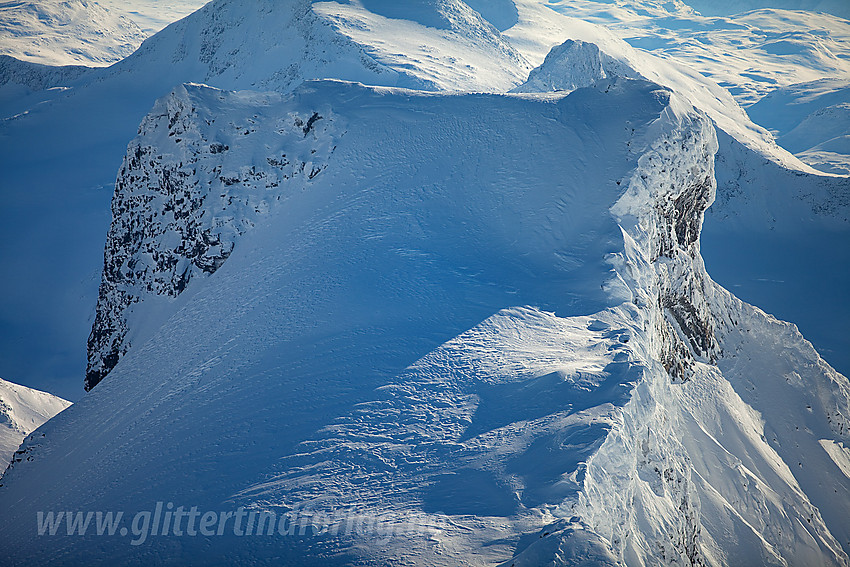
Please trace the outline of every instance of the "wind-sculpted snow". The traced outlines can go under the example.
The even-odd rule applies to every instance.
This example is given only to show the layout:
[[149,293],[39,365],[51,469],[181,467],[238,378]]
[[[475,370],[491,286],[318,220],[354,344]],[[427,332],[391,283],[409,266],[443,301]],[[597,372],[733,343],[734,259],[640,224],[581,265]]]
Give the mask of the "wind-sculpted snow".
[[[636,2],[612,4],[531,0],[420,2],[407,19],[384,9],[392,3],[218,0],[148,39],[138,52],[113,66],[75,75],[22,68],[30,87],[14,85],[0,89],[0,153],[6,158],[0,172],[5,205],[0,211],[0,239],[13,244],[0,248],[0,261],[10,274],[0,285],[5,295],[19,298],[0,307],[10,332],[21,342],[1,344],[4,371],[31,385],[50,375],[66,397],[82,394],[64,386],[85,373],[86,357],[80,348],[90,331],[102,265],[103,237],[111,222],[109,204],[118,167],[142,117],[157,99],[184,82],[203,82],[219,88],[289,91],[306,79],[335,78],[368,84],[442,90],[506,92],[523,82],[532,66],[542,63],[551,48],[569,39],[598,45],[601,51],[628,63],[647,78],[687,95],[737,139],[756,149],[745,167],[730,171],[727,180],[757,179],[757,197],[746,199],[747,186],[736,186],[729,193],[722,182],[720,203],[731,202],[722,215],[713,215],[724,231],[726,222],[767,231],[772,218],[800,218],[796,208],[825,211],[834,206],[798,195],[824,195],[819,177],[810,191],[810,176],[786,176],[780,185],[757,177],[765,157],[796,170],[807,167],[774,145],[769,135],[749,121],[731,94],[700,73],[707,73],[726,87],[761,93],[770,85],[838,73],[847,53],[844,28],[831,17],[773,12],[750,14],[745,25],[699,17],[681,3]],[[760,45],[781,39],[788,26],[801,26],[833,55],[822,60],[837,64],[806,71],[807,58],[818,53],[804,51],[793,58],[764,52]],[[622,38],[661,37],[665,40],[651,49],[658,58],[630,47]],[[781,306],[796,305],[801,294],[786,294],[775,312],[797,320],[811,308],[788,313]],[[829,289],[819,289],[814,312],[837,302]],[[792,199],[774,198],[769,190],[790,181]],[[765,66],[770,63],[767,83],[746,69]],[[819,348],[838,333],[824,331],[815,342]],[[37,277],[32,277],[32,257],[44,259]],[[764,214],[763,202],[781,214]],[[820,329],[809,326],[805,333],[813,338]],[[697,33],[700,41],[678,40]],[[645,22],[665,23],[664,31]],[[767,298],[756,294],[748,297],[759,302]],[[804,272],[798,261],[792,272]],[[440,21],[439,28],[422,24]],[[669,66],[658,57],[672,59]]]
[[599,564],[847,564],[849,484],[842,450],[849,443],[850,387],[794,329],[737,300],[707,277],[699,251],[703,213],[715,198],[714,157],[718,144],[711,121],[679,96],[648,81],[609,77],[568,94],[464,95],[430,94],[325,81],[307,83],[288,96],[233,93],[187,84],[158,103],[131,144],[116,188],[112,243],[127,237],[129,247],[107,248],[103,301],[126,323],[125,353],[109,375],[81,401],[43,427],[0,486],[0,540],[14,562],[115,563],[140,557],[125,537],[36,537],[31,517],[61,501],[63,509],[148,511],[159,501],[207,509],[302,514],[307,530],[260,537],[148,537],[144,559],[201,564],[221,555],[237,563],[482,565]]
[[[181,83],[198,82],[221,88],[290,91],[307,79],[334,78],[372,84],[432,90],[440,89],[503,92],[522,82],[532,66],[496,29],[511,21],[510,4],[489,2],[483,17],[460,2],[422,2],[433,11],[445,5],[450,27],[434,28],[409,19],[396,19],[375,14],[355,5],[299,0],[217,0],[145,41],[135,54],[108,68],[92,70],[81,76],[32,81],[32,87],[0,87],[0,109],[5,120],[0,124],[0,153],[5,157],[0,184],[7,205],[0,209],[0,239],[15,244],[0,248],[0,261],[13,276],[2,280],[3,294],[19,298],[0,307],[10,333],[22,342],[0,344],[4,371],[31,385],[50,375],[60,384],[70,384],[85,372],[86,356],[80,347],[89,335],[103,259],[103,235],[111,224],[109,205],[118,167],[141,119],[156,101]],[[47,277],[32,277],[31,258],[41,257]],[[76,386],[51,386],[69,396],[82,394]],[[42,85],[50,90],[30,92]]]
[[[718,201],[710,213],[728,225],[747,223],[752,228],[763,230],[800,223],[801,217],[815,227],[846,228],[850,210],[850,181],[846,178],[822,176],[804,166],[770,140],[765,132],[749,120],[743,110],[729,98],[719,105],[720,98],[705,97],[703,91],[717,91],[686,70],[650,60],[638,53],[613,44],[609,54],[595,45],[578,40],[569,40],[552,49],[543,64],[532,71],[527,82],[513,90],[519,92],[570,91],[608,77],[646,78],[670,86],[708,114],[721,131],[717,170],[719,189]],[[808,210],[801,212],[799,202],[805,203]]]

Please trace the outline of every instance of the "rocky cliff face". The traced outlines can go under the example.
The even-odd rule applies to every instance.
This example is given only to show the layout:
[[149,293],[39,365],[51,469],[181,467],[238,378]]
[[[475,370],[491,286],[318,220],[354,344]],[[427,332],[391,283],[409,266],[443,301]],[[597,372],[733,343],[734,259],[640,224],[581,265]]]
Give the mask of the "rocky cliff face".
[[[293,192],[308,190],[311,181],[322,172],[334,150],[334,137],[341,134],[332,114],[325,110],[271,119],[262,115],[263,106],[280,99],[275,95],[248,95],[242,103],[257,106],[257,112],[238,123],[215,124],[220,119],[213,108],[195,108],[184,87],[179,87],[158,103],[141,125],[138,138],[131,142],[117,178],[112,206],[113,221],[107,239],[95,321],[88,342],[88,362],[85,385],[88,391],[104,378],[133,343],[128,322],[134,305],[148,297],[177,298],[193,278],[213,274],[229,256],[239,238]],[[274,140],[257,155],[252,137]]]

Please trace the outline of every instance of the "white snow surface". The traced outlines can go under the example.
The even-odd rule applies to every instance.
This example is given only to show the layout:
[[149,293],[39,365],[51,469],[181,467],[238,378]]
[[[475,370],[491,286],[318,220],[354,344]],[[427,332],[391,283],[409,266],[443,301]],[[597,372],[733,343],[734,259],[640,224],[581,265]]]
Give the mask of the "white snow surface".
[[4,469],[10,463],[13,455],[25,437],[34,431],[50,418],[70,406],[70,402],[48,393],[25,387],[0,379],[0,461]]
[[776,134],[778,142],[805,162],[822,171],[845,175],[850,174],[850,150],[847,140],[850,135],[850,80],[830,78],[779,88],[764,97],[749,109],[749,114]]
[[93,0],[15,0],[0,2],[0,54],[12,56],[19,60],[55,66],[70,65],[107,66],[126,57],[134,51],[147,36],[131,19],[106,9]]
[[[4,304],[3,357],[31,371],[69,368],[52,342],[81,344],[94,323],[95,365],[116,346],[120,361],[85,398],[29,436],[0,487],[0,543],[11,564],[207,564],[212,558],[247,564],[528,565],[554,564],[848,565],[850,386],[795,328],[736,298],[707,276],[699,237],[741,239],[712,256],[713,265],[737,271],[781,259],[783,279],[807,285],[792,305],[807,310],[837,360],[846,360],[846,294],[832,279],[846,277],[848,178],[818,173],[782,147],[740,107],[768,90],[741,65],[748,56],[793,93],[801,82],[820,94],[788,134],[822,108],[842,108],[806,68],[844,81],[843,23],[832,16],[762,10],[742,17],[743,53],[727,50],[734,95],[714,82],[722,64],[659,47],[651,54],[622,40],[628,25],[649,37],[647,14],[668,14],[666,29],[704,25],[711,54],[726,53],[731,19],[704,19],[682,3],[416,0],[403,10],[391,1],[289,2],[217,0],[151,38],[133,55],[107,69],[79,71],[2,61],[6,79],[0,89],[3,210],[0,228],[3,296],[25,299]],[[137,549],[125,537],[35,536],[36,511],[124,511],[128,518],[163,501],[204,510],[306,510],[325,518],[341,513],[404,527],[388,538],[364,532],[273,537],[151,538]],[[812,122],[795,134],[805,146],[822,127]],[[52,358],[36,356],[28,341],[51,345]],[[840,151],[840,132],[821,145],[818,151]],[[829,259],[807,271],[797,255]],[[783,38],[782,24],[810,30]]]
[[846,19],[850,19],[850,6],[842,0],[684,0],[687,4],[705,15],[722,15],[729,16],[749,11],[770,8],[778,8],[786,10],[790,10],[828,13]]
[[[602,25],[634,47],[646,50],[660,58],[683,64],[710,78],[729,92],[748,111],[755,122],[770,129],[794,110],[784,108],[766,108],[766,104],[756,104],[764,98],[772,98],[787,89],[792,91],[801,84],[816,84],[850,80],[850,21],[832,14],[800,11],[804,6],[786,5],[757,6],[733,2],[736,11],[712,11],[710,18],[695,12],[683,3],[622,0],[604,2],[593,0],[560,0],[548,5],[561,14]],[[844,146],[836,143],[812,151],[794,150],[780,138],[778,142],[808,165],[829,173],[844,174],[848,156]],[[711,2],[716,9],[722,4]]]
[[210,0],[99,0],[99,4],[111,12],[121,14],[135,22],[147,35],[152,35],[174,22],[192,13],[206,4]]
[[[712,122],[681,97],[648,81],[608,78],[568,94],[434,94],[329,81],[309,82],[288,95],[225,92],[199,85],[180,86],[154,108],[127,153],[121,179],[169,169],[168,184],[141,184],[112,227],[156,213],[171,227],[174,194],[193,201],[188,212],[236,244],[214,273],[196,272],[178,297],[141,297],[131,316],[136,342],[109,376],[81,401],[26,440],[26,459],[9,469],[0,488],[0,537],[13,565],[175,561],[198,565],[218,556],[239,563],[465,565],[616,564],[847,564],[849,484],[836,450],[849,442],[850,384],[823,361],[795,329],[740,301],[709,280],[698,252],[702,212],[714,200],[714,154],[718,147]],[[150,538],[140,554],[124,537],[37,537],[32,524],[37,509],[146,511],[162,500],[209,510],[308,510],[325,518],[343,512],[406,527],[393,536],[275,537]],[[155,251],[177,250],[168,229],[150,236]],[[135,159],[145,147],[156,148],[152,164]],[[245,231],[232,232],[229,219],[245,221]],[[291,167],[313,155],[313,165]]]
[[[521,83],[531,66],[542,63],[550,48],[571,39],[587,41],[608,53],[642,61],[652,80],[687,90],[699,107],[711,110],[758,150],[724,160],[732,166],[718,169],[724,210],[713,216],[724,235],[730,226],[759,232],[791,226],[776,219],[806,219],[805,231],[814,235],[823,219],[844,218],[846,185],[828,178],[797,175],[795,171],[807,167],[778,148],[733,105],[727,92],[680,64],[665,65],[633,50],[617,37],[616,21],[650,21],[636,13],[657,13],[663,7],[644,2],[603,23],[615,31],[556,13],[555,9],[591,20],[601,7],[580,11],[577,4],[544,4],[535,0],[468,3],[495,27],[488,30],[474,15],[449,2],[420,4],[448,13],[439,29],[399,19],[380,2],[353,3],[255,2],[244,5],[231,0],[214,2],[151,38],[140,52],[110,68],[89,73],[55,71],[9,63],[2,73],[15,79],[0,87],[0,111],[5,119],[0,126],[0,147],[8,165],[0,171],[4,203],[0,237],[16,245],[0,249],[0,259],[11,275],[0,282],[2,294],[20,299],[1,306],[3,318],[10,322],[9,340],[2,342],[4,372],[27,381],[52,377],[46,387],[75,400],[81,390],[71,386],[84,371],[85,358],[80,349],[91,327],[102,263],[102,240],[110,222],[109,199],[124,148],[155,99],[181,82],[204,82],[221,88],[290,90],[306,78],[334,77],[374,84],[481,91],[498,86],[505,90]],[[751,232],[710,259],[718,272],[758,265],[762,255],[736,256],[754,236]],[[788,317],[799,313],[784,307],[797,305],[800,295],[783,286],[773,310]],[[778,186],[775,177],[761,179],[765,156],[788,166]],[[813,296],[823,298],[816,311],[838,302],[834,286],[823,286]],[[724,43],[710,57],[722,60],[737,53]],[[794,259],[789,278],[801,273],[807,255]],[[684,5],[666,5],[671,14],[694,14]],[[815,247],[839,241],[831,233],[815,239]],[[767,298],[758,286],[748,286],[753,301]],[[679,61],[707,73],[696,56]],[[818,36],[835,43],[839,27],[829,24],[830,33]],[[752,196],[739,185],[742,177],[755,182]],[[46,260],[32,279],[32,257]],[[764,26],[782,27],[767,14]],[[804,73],[804,66],[790,66],[789,74]],[[841,334],[831,331],[820,336],[828,341]],[[781,186],[780,199],[770,193]],[[748,51],[740,59],[757,57]]]
[[634,47],[646,50],[659,57],[682,63],[706,75],[728,90],[744,106],[749,106],[776,88],[826,78],[847,78],[850,71],[850,21],[830,14],[778,9],[778,5],[761,7],[757,10],[737,1],[738,11],[719,15],[700,15],[679,2],[570,0],[558,0],[549,4],[552,9],[564,15],[604,26]]

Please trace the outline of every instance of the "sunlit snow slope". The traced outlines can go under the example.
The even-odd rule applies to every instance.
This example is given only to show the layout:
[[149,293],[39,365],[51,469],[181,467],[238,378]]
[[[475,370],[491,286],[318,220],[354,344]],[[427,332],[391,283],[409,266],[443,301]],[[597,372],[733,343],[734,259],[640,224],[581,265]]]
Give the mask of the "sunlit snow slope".
[[0,464],[5,469],[12,458],[13,453],[17,450],[24,438],[49,419],[69,406],[69,402],[47,393],[20,386],[0,379]]
[[[707,277],[698,251],[702,214],[714,199],[715,132],[710,120],[677,95],[648,81],[609,77],[568,94],[430,94],[325,81],[307,83],[288,95],[225,92],[193,84],[177,88],[151,111],[128,149],[117,185],[110,242],[127,238],[121,257],[108,252],[103,291],[112,298],[133,297],[125,313],[135,342],[117,366],[92,392],[26,441],[26,459],[8,470],[0,494],[0,541],[13,563],[110,564],[117,562],[204,564],[213,558],[252,564],[568,564],[571,557],[597,564],[847,564],[850,479],[842,472],[850,412],[850,387],[794,329],[737,300]],[[407,528],[375,541],[373,531],[259,537],[152,537],[139,549],[125,537],[35,536],[36,510],[152,510],[157,500],[209,510],[310,510],[311,514],[371,517]]]
[[117,13],[105,9],[93,0],[16,0],[0,2],[0,54],[11,56],[24,61],[52,65],[73,65],[106,66],[122,59],[132,53],[147,36],[133,21]]

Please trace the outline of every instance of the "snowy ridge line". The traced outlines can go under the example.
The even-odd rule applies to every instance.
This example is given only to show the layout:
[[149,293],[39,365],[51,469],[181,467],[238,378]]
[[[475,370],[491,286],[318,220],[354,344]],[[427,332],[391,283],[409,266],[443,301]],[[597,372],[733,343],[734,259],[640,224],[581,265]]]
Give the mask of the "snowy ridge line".
[[[703,215],[716,196],[715,151],[733,146],[685,98],[706,85],[682,74],[685,96],[655,83],[620,78],[598,47],[574,42],[549,59],[574,93],[517,95],[427,94],[326,81],[306,84],[291,95],[224,92],[197,85],[180,86],[149,115],[127,152],[116,186],[98,315],[90,340],[90,388],[114,366],[114,373],[76,408],[29,439],[0,499],[21,504],[0,522],[0,540],[14,542],[16,557],[65,560],[124,551],[113,542],[40,541],[23,525],[51,498],[80,511],[94,501],[112,509],[139,509],[170,491],[194,491],[211,506],[234,500],[258,510],[281,512],[301,506],[401,520],[413,511],[440,530],[412,538],[400,533],[378,548],[357,532],[329,541],[179,542],[185,557],[222,552],[256,564],[292,549],[292,556],[453,565],[462,561],[524,565],[589,561],[598,564],[847,564],[850,479],[845,474],[850,388],[794,329],[739,301],[708,279],[698,250]],[[224,58],[227,18],[242,15],[235,1],[207,10],[200,59],[211,77],[248,82],[237,57]],[[341,53],[392,20],[391,2],[370,16],[353,3],[337,23],[353,37]],[[430,64],[395,77],[421,86],[469,85],[474,74],[446,77]],[[424,18],[469,15],[458,2],[425,2]],[[298,65],[262,83],[286,90],[298,82]],[[743,159],[750,164],[765,162],[769,136]],[[170,543],[151,542],[150,558],[166,558]],[[334,25],[311,29],[309,9],[293,20],[320,35]],[[493,83],[511,84],[510,69]],[[394,48],[373,49],[391,59]],[[784,176],[800,174],[774,163]],[[444,29],[415,24],[405,30]],[[723,119],[742,115],[736,106]]]
[[[131,326],[128,322],[132,306],[149,297],[175,297],[182,293],[193,278],[213,274],[231,253],[238,238],[294,191],[307,190],[312,179],[325,169],[335,147],[334,138],[341,134],[330,109],[269,119],[267,113],[282,101],[281,95],[228,94],[202,85],[183,85],[158,102],[140,126],[138,138],[130,143],[116,182],[112,207],[113,221],[108,234],[96,316],[88,342],[88,362],[85,385],[88,391],[106,376],[132,344],[127,335]],[[242,108],[257,106],[258,113],[233,123],[215,110],[226,100]],[[263,156],[256,155],[251,142],[254,136],[269,139]]]
[[[517,551],[516,566],[569,547],[622,562],[655,557],[691,565],[727,564],[730,549],[759,560],[830,556],[838,566],[847,558],[832,532],[841,504],[814,503],[788,467],[799,453],[771,445],[753,411],[730,384],[743,378],[734,368],[723,373],[718,366],[750,349],[735,333],[744,320],[757,329],[766,323],[709,280],[698,251],[703,215],[715,199],[714,156],[719,146],[711,120],[678,95],[656,86],[652,94],[662,113],[645,131],[633,133],[627,147],[638,163],[620,199],[610,209],[622,228],[623,252],[607,257],[613,271],[604,288],[615,309],[586,318],[560,318],[526,309],[502,312],[417,362],[353,413],[327,426],[281,461],[285,471],[236,495],[237,501],[277,510],[309,505],[325,512],[363,510],[401,519],[412,497],[428,486],[418,504],[445,538],[460,539],[465,530],[449,521],[458,514],[517,515],[522,530],[534,529],[528,512],[541,507],[552,522],[543,541]],[[101,323],[109,330],[122,320],[128,331],[116,336],[125,351],[133,341],[132,309],[145,301],[149,318],[159,297],[180,295],[194,278],[211,274],[226,261],[243,231],[228,223],[272,211],[250,200],[279,194],[280,188],[264,182],[280,163],[269,156],[267,137],[281,131],[257,132],[261,124],[286,124],[287,137],[276,147],[311,157],[318,144],[330,155],[336,128],[307,135],[334,114],[330,108],[276,118],[287,97],[219,91],[189,84],[166,98],[144,123],[116,186],[116,213],[114,242],[146,242],[134,256],[112,260],[116,266],[131,267],[135,258],[167,258],[162,264],[112,277],[139,299],[125,305],[113,290],[104,305],[117,305],[115,320]],[[578,341],[577,328],[609,345],[602,373],[568,372],[549,362],[537,364],[521,395],[540,394],[571,401],[567,408],[527,406],[530,412],[507,424],[486,421],[481,412],[494,410],[486,392],[498,364],[488,358],[502,352],[507,365],[528,355],[503,343],[475,345],[491,336],[525,335],[524,347],[538,353],[548,332],[563,325],[570,329],[569,352],[586,361],[591,347]],[[804,439],[827,468],[833,461],[820,439],[845,439],[849,400],[846,380],[820,361],[806,378],[819,385],[805,402],[823,417],[819,438]],[[683,429],[702,436],[724,411],[740,421],[743,437],[763,459],[748,463],[741,481],[726,478],[736,466],[721,455],[700,456],[701,447],[679,437]],[[597,432],[581,445],[584,461],[553,476],[539,477],[516,465],[517,454],[533,454],[539,441],[583,430]],[[479,484],[494,491],[489,509],[459,500],[448,515],[430,502],[455,482]],[[610,76],[575,95],[620,93],[641,82]],[[303,161],[294,165],[295,186],[285,182],[283,195],[308,188],[310,179]],[[619,382],[619,394],[582,405],[576,392],[588,388],[607,391]],[[132,226],[165,214],[168,221],[149,236],[135,239]],[[224,175],[228,165],[221,156],[237,156],[243,165],[250,154],[249,176]],[[772,503],[765,512],[737,498],[753,490]],[[203,220],[208,210],[219,232],[185,231]],[[774,522],[791,517],[790,536],[778,537]],[[521,495],[519,507],[498,495],[506,486]],[[721,527],[731,525],[752,535],[733,539]],[[382,488],[380,494],[357,480],[365,475]],[[692,416],[695,397],[710,409]],[[183,234],[177,248],[167,237],[168,231]],[[200,187],[206,187],[217,207],[210,209]],[[810,543],[796,525],[812,526]],[[202,250],[197,256],[173,256],[183,250]],[[128,189],[141,178],[141,197]],[[706,383],[715,383],[718,395],[705,391]],[[185,147],[184,153],[168,154],[164,149]],[[342,541],[356,541],[358,534],[347,534]],[[142,343],[147,331],[134,331]],[[220,106],[216,125],[209,122]],[[819,361],[813,350],[803,355]]]
[[[847,566],[849,557],[835,536],[847,537],[840,519],[846,503],[837,504],[805,475],[797,481],[787,465],[800,459],[786,444],[768,443],[761,415],[735,393],[732,385],[750,379],[749,371],[736,369],[738,357],[756,358],[742,335],[774,325],[793,332],[782,344],[798,344],[812,371],[806,377],[814,391],[804,392],[805,402],[799,400],[801,381],[758,408],[771,414],[766,423],[780,423],[779,413],[793,414],[804,404],[818,420],[819,434],[806,436],[804,451],[828,469],[843,462],[832,457],[833,451],[815,449],[818,435],[836,436],[846,444],[850,411],[850,386],[845,378],[831,369],[793,328],[738,300],[708,279],[700,257],[698,237],[704,211],[714,200],[713,157],[718,145],[708,119],[685,119],[691,126],[662,136],[642,158],[625,195],[611,208],[624,227],[625,255],[610,259],[620,276],[613,281],[628,288],[627,292],[611,285],[612,296],[632,294],[623,312],[635,319],[636,331],[629,342],[631,357],[644,362],[642,376],[599,449],[589,456],[578,496],[565,500],[554,515],[561,518],[541,531],[540,539],[503,566],[534,566],[553,557],[592,558],[600,564],[643,564],[650,557],[664,564],[706,565],[820,562]],[[754,455],[744,467],[728,453],[709,457],[683,431],[702,436],[712,430],[712,443],[724,440],[713,428],[735,421]],[[793,518],[790,537],[773,523],[776,517]],[[724,531],[736,523],[752,534],[730,538]],[[763,494],[745,503],[735,495],[755,491]],[[741,478],[733,471],[742,468],[747,472]],[[775,407],[777,398],[784,400],[781,410]],[[764,389],[777,387],[769,380]],[[670,106],[664,113],[676,115]],[[678,169],[676,163],[691,164]]]
[[[609,286],[610,296],[628,301],[619,308],[635,329],[629,341],[631,356],[642,362],[642,372],[628,400],[600,448],[588,457],[581,489],[576,498],[561,503],[558,515],[565,517],[550,528],[548,538],[556,540],[559,555],[572,545],[574,539],[594,534],[608,551],[599,560],[622,562],[657,560],[663,564],[703,565],[707,537],[701,532],[700,495],[692,480],[693,470],[687,448],[679,441],[675,411],[675,390],[698,378],[698,365],[715,361],[719,353],[714,330],[716,323],[704,296],[699,256],[699,236],[704,212],[713,201],[715,189],[713,159],[718,146],[711,122],[705,115],[695,114],[688,103],[674,94],[658,121],[650,129],[656,137],[638,160],[637,168],[623,196],[610,208],[623,229],[624,253],[608,258],[618,275]],[[540,552],[533,548],[556,545],[550,541],[524,551],[516,565],[532,565]]]
[[[86,492],[85,484],[111,491],[117,486],[105,477],[109,468],[126,463],[114,452],[147,450],[132,443],[138,434],[148,435],[154,423],[173,423],[160,433],[184,438],[186,424],[198,429],[198,419],[213,420],[189,436],[204,450],[210,450],[209,442],[240,443],[241,436],[223,432],[230,420],[220,420],[221,403],[241,405],[245,395],[289,398],[299,394],[302,366],[285,366],[277,375],[237,379],[247,354],[271,342],[276,356],[296,356],[311,350],[285,348],[288,332],[302,340],[303,327],[287,323],[290,311],[301,317],[292,287],[309,289],[320,307],[328,290],[346,300],[332,305],[330,340],[316,342],[318,358],[306,358],[306,370],[329,359],[339,364],[322,373],[306,375],[306,382],[318,380],[323,394],[309,401],[308,412],[317,403],[321,425],[332,423],[337,413],[321,413],[322,405],[343,395],[335,387],[336,376],[352,367],[359,371],[350,378],[357,386],[372,376],[374,360],[387,351],[386,336],[403,348],[405,367],[416,360],[407,353],[419,351],[409,345],[443,327],[443,317],[463,317],[462,330],[493,313],[494,296],[496,306],[517,303],[519,294],[571,308],[563,292],[578,279],[589,279],[579,301],[593,303],[595,295],[603,298],[599,283],[611,278],[599,252],[622,236],[606,209],[622,191],[617,184],[643,149],[645,124],[656,119],[668,102],[669,93],[651,82],[623,80],[563,96],[436,95],[324,82],[308,86],[312,90],[302,104],[326,97],[345,110],[345,119],[358,118],[358,134],[374,138],[345,137],[334,157],[348,160],[316,177],[312,191],[296,192],[289,202],[330,215],[314,222],[313,212],[303,221],[309,230],[293,243],[272,231],[287,230],[289,222],[263,223],[242,238],[265,235],[264,246],[235,247],[225,263],[208,278],[192,280],[189,286],[217,294],[220,288],[250,299],[235,311],[232,300],[206,302],[207,307],[227,309],[228,317],[213,316],[214,324],[198,323],[208,309],[188,304],[146,345],[132,349],[112,377],[93,391],[76,410],[77,426],[98,430],[94,436],[84,434],[86,447],[76,466],[107,462],[95,479],[84,475],[74,481],[76,495]],[[510,371],[501,379],[471,383],[463,371],[458,374],[459,387],[482,400],[476,408],[460,400],[458,413],[444,412],[449,426],[430,429],[444,434],[446,463],[457,467],[455,447],[468,441],[462,476],[471,485],[497,491],[496,510],[501,515],[516,507],[513,497],[502,494],[521,480],[526,501],[531,507],[560,500],[576,487],[560,478],[575,457],[594,450],[611,419],[612,407],[625,402],[634,377],[626,348],[632,336],[622,324],[624,318],[602,313],[599,318],[612,320],[610,329],[581,317],[560,326],[558,317],[527,308],[516,308],[509,317],[497,318],[516,329],[516,345],[509,354]],[[361,417],[392,415],[393,408],[403,416],[411,416],[410,432],[422,432],[418,419],[430,415],[442,419],[442,394],[454,399],[453,389],[440,387],[453,360],[435,354],[423,377],[422,406],[410,413],[403,397],[386,412],[365,412]],[[422,498],[430,514],[447,504],[455,506],[449,513],[452,540],[468,548],[470,535],[479,533],[458,516],[471,501],[450,502],[444,494],[453,484],[450,476],[439,474],[439,466],[427,466],[430,492]],[[543,472],[523,465],[499,439],[514,437],[533,455],[550,446],[557,448],[564,426],[572,424],[569,435],[582,451],[565,446],[556,465]],[[286,313],[260,319],[270,327],[249,325],[261,341],[220,325],[239,324],[239,317],[263,307],[252,302],[271,297],[281,301]],[[470,353],[482,361],[482,379],[503,365],[488,357],[501,350],[502,338],[483,327],[482,349]],[[146,449],[175,451],[183,456],[173,460],[156,457],[150,465],[175,470],[198,457],[197,448],[186,454],[183,440]],[[598,191],[585,192],[587,184],[573,182],[574,164],[562,160],[565,148],[599,164],[581,172]],[[64,457],[42,446],[34,453],[35,464],[15,470],[17,482],[28,483],[37,468]],[[350,301],[352,289],[370,291],[376,284],[382,301],[396,301],[395,307],[374,310]],[[223,332],[223,337],[206,343],[217,351],[202,355],[201,366],[194,358],[197,347],[173,339],[180,336],[191,342],[207,331]],[[252,431],[265,443],[285,436],[278,432],[301,422],[297,415],[270,428],[255,422]],[[535,327],[541,346],[553,354],[554,364],[537,358],[526,342],[529,327]],[[79,431],[71,425],[71,421],[53,422],[51,444]],[[236,481],[243,486],[266,476],[265,470],[236,467],[233,473],[247,476]],[[533,131],[533,147],[516,156],[515,136]],[[505,407],[501,389],[519,390],[525,404]],[[272,282],[284,276],[284,288],[254,293],[244,287]],[[492,132],[504,127],[508,133],[492,141],[498,145],[480,144],[481,132]],[[148,365],[154,360],[161,364],[177,364],[178,371],[165,370],[153,378]],[[357,420],[352,420],[353,450],[377,436],[358,436]],[[358,482],[359,487],[390,495],[387,483]],[[452,423],[453,415],[470,416],[475,426],[464,440],[463,420]],[[394,494],[402,510],[417,495],[403,490]],[[582,405],[569,415],[564,403],[580,392]],[[433,444],[420,444],[426,462],[441,450]],[[290,247],[308,247],[309,256],[289,259]],[[101,404],[123,408],[106,415],[90,415]],[[506,481],[498,467],[486,468],[492,460],[503,462],[512,478]],[[276,221],[291,220],[292,207],[279,207]],[[577,334],[574,346],[558,333],[565,327]],[[399,464],[408,462],[403,437],[398,442]],[[185,479],[181,474],[155,475],[155,482]],[[513,533],[495,523],[481,534]],[[354,462],[356,473],[370,470],[372,460]],[[410,328],[410,317],[423,318],[422,333]],[[238,113],[220,112],[228,116],[254,116],[252,108],[240,108]],[[271,261],[257,259],[269,246],[278,255]],[[523,174],[507,180],[500,169],[509,167]],[[155,356],[150,350],[163,347],[176,350],[171,355]],[[365,345],[362,353],[345,350],[351,341]],[[465,240],[462,247],[444,235],[447,230]],[[235,419],[254,419],[254,410],[234,414]],[[370,424],[378,428],[394,427],[392,420]],[[630,126],[641,132],[628,146]],[[429,389],[437,393],[435,406],[429,407]],[[464,353],[467,335],[462,336],[456,351]],[[192,408],[216,408],[204,417]],[[215,403],[193,401],[198,396],[211,396]],[[354,313],[337,328],[340,313]],[[446,164],[448,169],[428,167],[436,160]],[[163,379],[163,384],[151,384],[138,378]],[[582,242],[583,228],[595,236]],[[270,270],[272,277],[252,272],[257,269]],[[535,445],[532,433],[541,435],[543,443]],[[284,410],[272,403],[277,420]],[[410,313],[410,299],[422,307]],[[382,503],[377,494],[363,501]],[[147,484],[130,491],[131,496],[147,488]],[[253,138],[262,151],[265,139]],[[450,159],[459,155],[469,156],[470,161]],[[354,402],[341,407],[343,418],[350,407]],[[175,405],[188,411],[171,414]],[[522,227],[523,238],[517,238],[516,226]],[[175,143],[165,134],[165,147]],[[525,434],[523,430],[530,421],[534,427]],[[283,242],[288,253],[276,252]],[[50,545],[65,546],[75,542],[56,542]],[[188,322],[197,333],[184,331]],[[293,110],[285,107],[279,111],[282,116]],[[282,414],[301,411],[300,405]],[[401,340],[391,336],[402,329]],[[581,254],[589,250],[589,262]],[[220,387],[230,391],[224,398]],[[379,385],[387,380],[378,374]],[[570,249],[578,240],[579,250]],[[605,111],[587,113],[588,108]]]
[[[531,72],[527,81],[511,91],[529,93],[573,90],[601,80],[621,77],[651,80],[673,90],[711,118],[718,130],[719,145],[715,170],[718,184],[716,201],[708,213],[729,227],[763,231],[778,229],[786,233],[813,227],[844,231],[850,226],[850,178],[813,169],[777,145],[770,133],[750,120],[744,111],[725,90],[693,71],[672,61],[665,61],[599,34],[600,45],[577,39],[570,39],[552,48],[541,65]],[[806,209],[800,210],[799,201],[806,203]]]
[[6,469],[22,458],[25,453],[18,450],[24,439],[51,417],[70,406],[69,402],[51,394],[22,386],[0,379],[0,478]]

